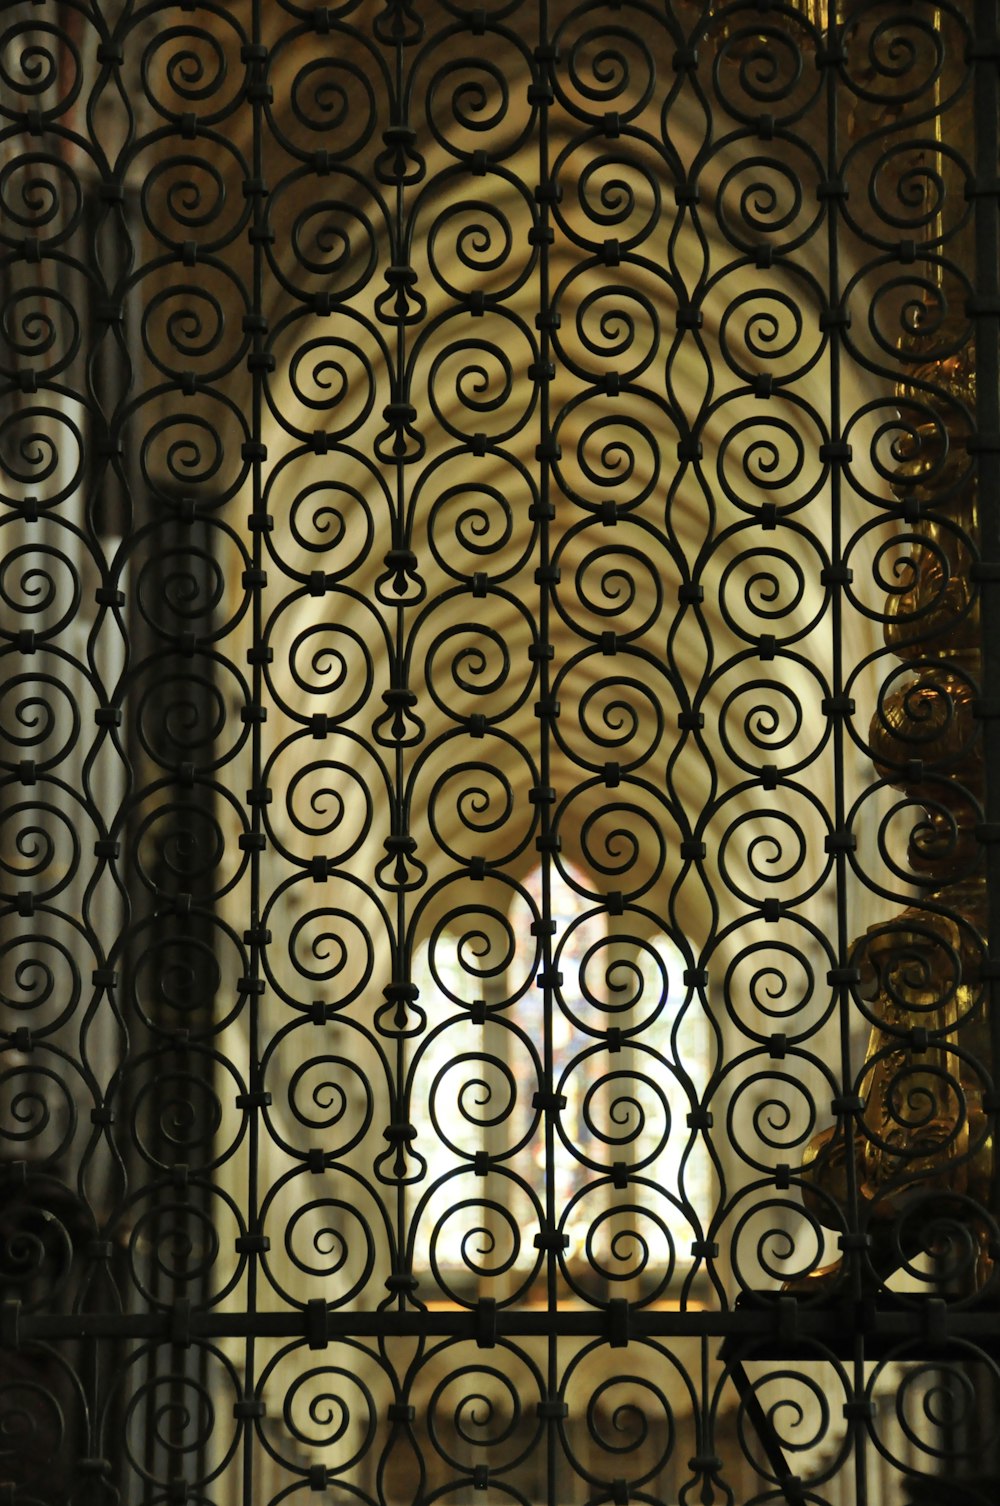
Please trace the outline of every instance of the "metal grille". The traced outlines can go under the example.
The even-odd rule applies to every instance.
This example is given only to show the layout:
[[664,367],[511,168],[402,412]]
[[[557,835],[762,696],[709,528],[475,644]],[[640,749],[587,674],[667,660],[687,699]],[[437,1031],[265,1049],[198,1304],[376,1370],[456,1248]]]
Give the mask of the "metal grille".
[[996,977],[997,744],[1000,412],[996,0],[702,5],[683,0],[340,1],[32,2],[0,8],[0,653],[0,883],[1,1497],[12,1506],[278,1502],[765,1503],[892,1506],[921,1489],[992,1502],[997,1402]]

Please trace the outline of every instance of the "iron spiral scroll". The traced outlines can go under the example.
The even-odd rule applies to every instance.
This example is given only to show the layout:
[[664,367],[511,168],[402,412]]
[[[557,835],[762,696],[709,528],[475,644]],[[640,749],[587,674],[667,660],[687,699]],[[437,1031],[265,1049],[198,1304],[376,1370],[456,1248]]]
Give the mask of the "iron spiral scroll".
[[14,0],[0,8],[0,1120],[0,1493],[11,1506],[223,1506],[304,1498],[411,1506],[433,1502],[893,1505],[921,1484],[990,1493],[997,1390],[995,1090],[998,632],[999,262],[996,2],[595,0],[343,0],[321,7],[284,0]]

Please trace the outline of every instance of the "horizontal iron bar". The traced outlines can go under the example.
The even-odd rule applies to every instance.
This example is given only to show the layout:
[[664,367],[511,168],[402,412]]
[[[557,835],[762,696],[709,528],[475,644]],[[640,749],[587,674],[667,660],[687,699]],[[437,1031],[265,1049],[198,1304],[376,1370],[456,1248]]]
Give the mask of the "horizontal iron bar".
[[[889,1310],[862,1303],[853,1311],[849,1304],[798,1311],[794,1336],[778,1335],[774,1315],[765,1309],[710,1312],[630,1311],[628,1337],[636,1339],[724,1338],[724,1353],[745,1358],[816,1357],[812,1345],[819,1342],[837,1355],[853,1356],[855,1340],[860,1336],[871,1359],[901,1343],[937,1353],[951,1341],[967,1342],[1000,1355],[1000,1310],[949,1310],[935,1333],[924,1323],[921,1308],[895,1306]],[[17,1341],[49,1341],[93,1338],[169,1341],[174,1331],[171,1311],[143,1313],[18,1314]],[[325,1316],[327,1339],[414,1336],[475,1339],[479,1330],[476,1311],[330,1311]],[[303,1311],[223,1312],[208,1310],[188,1314],[186,1328],[191,1340],[234,1338],[305,1338],[307,1317]],[[502,1310],[496,1314],[497,1338],[600,1338],[609,1335],[609,1315],[601,1311]]]

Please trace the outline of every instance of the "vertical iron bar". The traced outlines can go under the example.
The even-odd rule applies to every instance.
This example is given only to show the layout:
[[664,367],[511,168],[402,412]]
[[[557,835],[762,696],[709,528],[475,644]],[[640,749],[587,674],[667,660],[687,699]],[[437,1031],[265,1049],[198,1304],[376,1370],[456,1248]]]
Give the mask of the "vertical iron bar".
[[[547,1313],[555,1315],[558,1303],[558,1255],[555,1240],[558,1212],[555,1202],[555,1157],[556,1137],[554,1128],[553,1011],[551,904],[552,831],[551,806],[539,801],[539,833],[541,840],[541,966],[543,970],[543,1118],[545,1141],[545,1231],[550,1240],[545,1252]],[[553,515],[550,456],[552,440],[549,382],[541,381],[539,396],[539,465],[538,470],[539,528],[538,676],[539,699],[544,708],[550,699],[549,610],[550,521]],[[543,191],[538,195],[539,257],[539,367],[546,372],[553,357],[548,321],[551,299],[549,251],[550,207],[547,193],[550,183],[549,104],[544,90],[538,92],[538,182]],[[549,1506],[557,1506],[558,1438],[557,1420],[550,1414],[546,1427],[546,1498]],[[551,780],[551,733],[547,715],[539,717],[539,781],[543,789]],[[547,1341],[547,1385],[549,1402],[554,1402],[559,1389],[559,1347],[553,1326]],[[548,0],[538,0],[538,57],[548,58],[550,23]],[[549,80],[550,61],[536,62],[536,81]]]
[[[838,113],[839,109],[838,68],[828,62],[826,72],[826,121],[827,175],[832,184],[840,180]],[[834,854],[837,964],[845,967],[851,942],[847,926],[847,854],[840,849]],[[835,321],[829,329],[829,437],[832,442],[841,439],[841,334]],[[830,623],[832,655],[832,695],[837,702],[844,694],[842,635],[844,620],[842,586],[830,584]],[[836,196],[827,199],[827,297],[831,311],[840,306],[839,253],[840,224]],[[834,765],[834,831],[842,831],[845,823],[844,766],[845,718],[838,716],[833,719],[831,742]],[[853,1073],[851,1046],[851,995],[849,985],[838,982],[841,1067],[841,1089],[846,1098],[851,1092]],[[830,565],[840,564],[843,473],[839,461],[830,461]],[[859,1212],[853,1147],[855,1136],[850,1116],[842,1116],[842,1129],[847,1141],[845,1157],[848,1203],[845,1213],[849,1234],[859,1233]],[[862,1261],[857,1251],[850,1261],[852,1294],[857,1300],[862,1292]],[[831,0],[825,36],[832,42],[840,36],[835,5]]]
[[[395,1076],[391,1119],[397,1123],[409,1122],[409,1113],[405,1103],[408,1035],[403,1033],[401,1008],[396,1015]],[[401,983],[412,982],[412,952],[407,948],[406,887],[399,881],[396,891],[396,926],[395,949],[398,959],[396,976]],[[401,1172],[402,1144],[396,1156],[396,1249],[394,1262],[402,1276],[406,1274],[404,1259],[408,1246],[406,1223],[407,1209],[407,1182]],[[391,124],[395,127],[405,126],[404,24],[401,12],[396,19],[393,67],[395,95]],[[394,833],[402,838],[407,829],[406,772],[403,738],[398,737],[394,751],[394,806],[392,825]],[[405,478],[406,449],[401,429],[396,441],[395,484],[396,517],[394,521],[397,548],[405,548],[406,508]],[[405,402],[406,358],[406,332],[404,311],[398,306],[395,334],[395,370],[391,383],[395,402]],[[401,265],[406,241],[404,172],[399,164],[395,186],[392,260]],[[406,664],[405,611],[402,602],[395,608],[394,661],[391,666],[391,684],[402,690]],[[406,1289],[400,1284],[393,1297],[399,1311],[403,1311],[408,1301]]]
[[[837,968],[846,968],[851,945],[847,919],[849,866],[847,853],[842,848],[834,852]],[[827,63],[827,172],[830,183],[840,182],[839,67]],[[841,219],[836,196],[827,200],[827,295],[831,310],[841,306],[840,245]],[[830,584],[832,691],[835,701],[842,701],[845,695],[842,645],[844,625],[843,585]],[[855,1152],[856,1128],[849,1115],[843,1115],[841,1125],[846,1140],[845,1155],[847,1206],[844,1210],[847,1234],[856,1237],[861,1234]],[[841,1091],[846,1099],[851,1096],[854,1072],[852,1057],[852,992],[847,982],[838,982],[841,1067]],[[833,828],[839,833],[845,829],[845,717],[837,716],[832,727],[834,790]],[[829,331],[830,344],[829,439],[835,443],[841,440],[841,329],[834,321]],[[842,561],[842,510],[844,502],[844,473],[839,461],[830,462],[830,565],[836,568]],[[855,1506],[863,1506],[868,1501],[865,1432],[858,1426],[851,1432]],[[852,1381],[855,1397],[865,1394],[865,1338],[863,1326],[855,1327],[852,1362]],[[854,1242],[845,1258],[849,1265],[851,1295],[858,1304],[864,1289],[864,1251]],[[825,37],[832,45],[842,36],[835,0],[828,0]]]
[[[851,944],[847,918],[849,866],[847,852],[840,848],[834,853],[837,968],[846,968]],[[827,175],[831,184],[840,182],[839,67],[828,61],[826,70],[827,138]],[[849,1115],[843,1114],[840,1125],[846,1141],[844,1157],[847,1203],[844,1213],[847,1234],[856,1237],[861,1233],[855,1153],[856,1129]],[[842,585],[830,584],[830,622],[832,661],[832,692],[835,702],[842,702],[845,694],[843,656],[844,602]],[[827,199],[827,296],[831,311],[841,304],[840,245],[841,219],[835,195]],[[851,1094],[854,1074],[852,1058],[852,998],[850,986],[844,981],[837,983],[840,1036],[841,1090],[846,1100]],[[834,443],[841,441],[841,328],[835,321],[829,329],[829,440]],[[845,716],[834,718],[831,738],[834,784],[833,830],[845,830]],[[844,473],[839,461],[830,461],[830,564],[835,568],[841,564]],[[854,1489],[857,1506],[864,1506],[868,1499],[865,1436],[861,1427],[852,1430]],[[852,1379],[855,1397],[865,1394],[865,1332],[859,1327],[853,1336]],[[851,1296],[859,1303],[864,1289],[864,1253],[857,1244],[845,1258],[849,1265]],[[825,37],[835,52],[842,33],[834,0],[828,0]]]
[[[247,1300],[249,1312],[258,1310],[259,1240],[261,1234],[259,1172],[260,1138],[260,1097],[264,1087],[260,1055],[259,999],[255,985],[262,975],[261,892],[260,854],[256,844],[263,830],[263,781],[262,726],[258,716],[251,724],[251,788],[255,794],[249,817],[253,841],[249,855],[250,909],[249,992],[248,1131],[248,1185],[247,1230],[256,1239],[247,1257]],[[263,411],[263,376],[260,359],[267,343],[264,290],[264,234],[267,218],[266,195],[257,191],[253,203],[252,286],[251,311],[254,318],[253,351],[255,358],[251,374],[252,572],[252,636],[251,695],[253,707],[263,706],[263,604],[264,526],[262,427]],[[263,90],[255,87],[252,98],[252,176],[259,191],[263,183]],[[251,31],[251,58],[245,77],[263,85],[267,64],[259,62],[263,46],[262,0],[252,0]],[[243,1470],[244,1506],[254,1500],[255,1429],[251,1418],[244,1419]],[[244,1363],[244,1397],[255,1396],[255,1337],[252,1331],[247,1336]]]

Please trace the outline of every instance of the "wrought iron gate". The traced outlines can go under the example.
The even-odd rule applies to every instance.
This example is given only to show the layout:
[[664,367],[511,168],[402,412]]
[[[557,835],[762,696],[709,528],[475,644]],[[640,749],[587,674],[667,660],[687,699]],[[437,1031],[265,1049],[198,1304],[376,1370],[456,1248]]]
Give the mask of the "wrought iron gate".
[[721,6],[685,0],[349,0],[318,6],[285,0],[18,0],[0,7],[0,475],[2,1184],[0,1497],[13,1503],[487,1502],[894,1503],[925,1480],[992,1502],[998,1386],[997,986],[997,766],[1000,401],[996,0],[758,0]]

